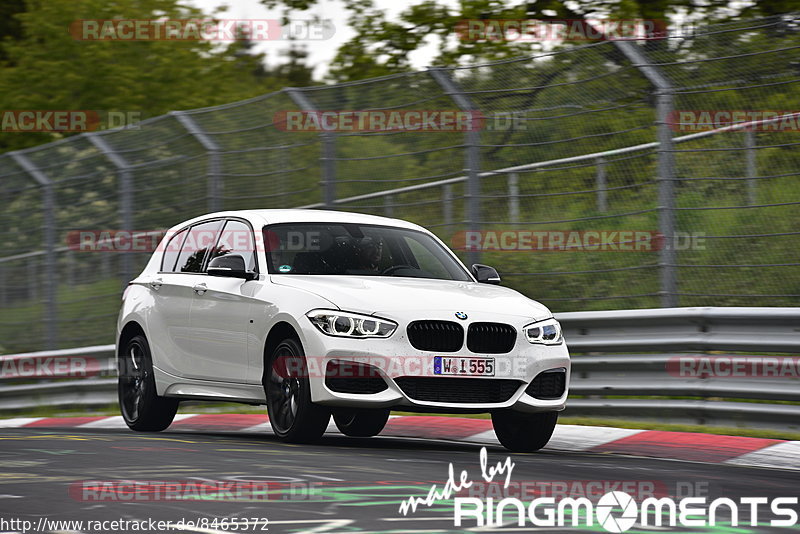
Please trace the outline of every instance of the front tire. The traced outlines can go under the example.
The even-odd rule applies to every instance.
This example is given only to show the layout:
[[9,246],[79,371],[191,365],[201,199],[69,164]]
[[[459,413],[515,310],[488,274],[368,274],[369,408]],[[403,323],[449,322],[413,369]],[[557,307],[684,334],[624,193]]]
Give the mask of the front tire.
[[379,434],[385,426],[389,418],[390,410],[386,409],[341,409],[334,412],[333,418],[337,427],[342,434],[352,437],[370,437]]
[[534,452],[539,450],[547,444],[551,437],[555,428],[558,417],[558,412],[523,413],[510,410],[500,410],[492,413],[492,420],[494,429],[500,443],[509,450],[516,452]]
[[330,420],[330,411],[324,407],[313,404],[311,400],[308,370],[303,349],[299,341],[294,338],[287,338],[278,344],[270,358],[264,384],[268,410],[269,420],[275,434],[285,442],[306,443],[317,441],[324,433]]
[[179,400],[157,396],[152,364],[152,358],[149,345],[144,335],[137,335],[127,342],[120,353],[119,358],[118,396],[122,416],[127,426],[136,431],[161,431],[169,427],[175,416]]

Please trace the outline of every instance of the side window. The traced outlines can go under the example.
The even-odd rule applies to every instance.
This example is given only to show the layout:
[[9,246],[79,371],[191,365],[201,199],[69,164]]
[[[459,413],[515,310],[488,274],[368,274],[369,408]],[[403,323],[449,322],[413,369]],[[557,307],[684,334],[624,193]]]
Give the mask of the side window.
[[214,249],[210,259],[228,254],[235,254],[243,257],[248,270],[252,271],[256,271],[256,260],[253,231],[248,224],[237,220],[228,220],[221,234],[219,241]]
[[186,230],[182,230],[171,238],[165,248],[162,260],[161,269],[162,272],[171,272],[175,271],[175,267],[176,261],[180,253],[182,244],[187,232]]
[[197,273],[202,272],[206,258],[216,243],[222,223],[220,219],[195,225],[189,231],[178,258],[176,268],[176,272]]

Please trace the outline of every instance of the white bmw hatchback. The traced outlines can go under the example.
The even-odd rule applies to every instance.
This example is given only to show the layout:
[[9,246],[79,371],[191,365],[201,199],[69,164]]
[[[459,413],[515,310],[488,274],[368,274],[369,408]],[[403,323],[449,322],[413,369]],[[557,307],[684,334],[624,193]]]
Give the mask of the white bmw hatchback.
[[546,307],[510,289],[497,286],[501,280],[494,268],[475,264],[468,270],[438,238],[422,227],[400,220],[352,213],[308,210],[258,210],[215,213],[189,220],[170,229],[142,273],[126,289],[118,322],[117,341],[120,410],[130,429],[160,432],[171,424],[180,400],[217,400],[266,406],[274,433],[287,441],[310,442],[324,434],[332,415],[339,430],[349,436],[372,436],[382,431],[391,410],[444,413],[490,413],[499,442],[514,451],[535,451],[547,444],[568,395],[570,361],[560,326]]

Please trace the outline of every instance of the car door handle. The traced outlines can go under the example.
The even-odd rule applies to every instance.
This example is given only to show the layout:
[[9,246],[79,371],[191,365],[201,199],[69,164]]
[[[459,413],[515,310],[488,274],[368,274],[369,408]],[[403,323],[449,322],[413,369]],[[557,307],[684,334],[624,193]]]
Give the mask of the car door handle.
[[193,289],[195,293],[199,295],[203,295],[207,290],[208,289],[205,283],[201,283],[193,286]]
[[148,283],[149,287],[156,291],[160,290],[160,289],[163,284],[163,280],[160,278],[152,280]]

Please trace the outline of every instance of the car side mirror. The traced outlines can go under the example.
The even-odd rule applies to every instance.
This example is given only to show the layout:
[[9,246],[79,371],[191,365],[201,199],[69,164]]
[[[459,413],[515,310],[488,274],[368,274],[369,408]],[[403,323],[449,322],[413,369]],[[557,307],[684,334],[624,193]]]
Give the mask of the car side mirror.
[[225,255],[213,258],[210,262],[207,269],[207,274],[211,276],[239,278],[246,280],[253,280],[257,277],[256,273],[246,269],[244,258],[240,255]]
[[497,285],[501,283],[501,279],[497,271],[491,266],[480,264],[473,264],[471,267],[471,272],[479,283],[485,283]]

